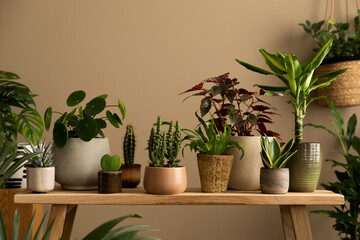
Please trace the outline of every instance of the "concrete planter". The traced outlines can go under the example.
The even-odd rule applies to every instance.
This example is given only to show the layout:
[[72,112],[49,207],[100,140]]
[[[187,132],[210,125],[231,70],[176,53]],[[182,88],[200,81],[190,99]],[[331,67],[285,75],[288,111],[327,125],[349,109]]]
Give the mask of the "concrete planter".
[[101,171],[100,160],[104,154],[110,154],[109,142],[107,138],[95,138],[88,142],[85,142],[78,138],[70,138],[65,146],[61,149],[54,147],[54,162],[56,166],[55,179],[61,186],[63,189],[72,190],[88,190],[97,189],[98,185],[98,171]]
[[145,168],[144,181],[144,186],[145,190],[149,193],[156,194],[164,194],[162,195],[171,194],[177,194],[182,193],[186,190],[187,186],[187,176],[185,167],[152,167],[148,166]]
[[287,168],[272,169],[268,168],[261,168],[260,177],[260,188],[262,193],[269,194],[284,194],[288,192],[289,186],[289,169]]
[[38,192],[42,193],[51,191],[54,189],[55,181],[55,167],[53,166],[51,167],[26,167],[27,175],[27,188],[30,190],[34,192]]

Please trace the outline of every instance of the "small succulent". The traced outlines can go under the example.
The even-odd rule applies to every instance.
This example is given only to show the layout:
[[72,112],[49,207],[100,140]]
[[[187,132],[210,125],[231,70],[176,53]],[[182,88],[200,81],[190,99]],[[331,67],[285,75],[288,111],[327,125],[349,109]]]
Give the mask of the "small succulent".
[[133,127],[132,125],[127,125],[126,132],[124,139],[123,146],[124,159],[125,163],[126,166],[130,166],[134,165],[134,161],[135,143],[135,137]]
[[279,142],[278,142],[276,138],[269,140],[267,136],[262,136],[260,140],[261,144],[262,151],[261,152],[261,157],[264,164],[265,168],[284,168],[289,159],[298,151],[290,152],[290,151],[295,141],[294,137],[287,142],[281,147]]
[[121,158],[117,155],[112,156],[108,154],[106,154],[102,157],[101,162],[101,168],[105,171],[119,171],[119,170],[121,167]]
[[181,160],[177,159],[181,146],[182,141],[181,136],[181,132],[180,127],[178,121],[177,121],[175,126],[171,121],[170,124],[169,129],[166,136],[166,153],[165,155],[168,160],[168,162],[167,166],[170,167],[178,167],[180,161]]
[[27,154],[38,153],[37,155],[28,160],[28,162],[25,166],[36,167],[50,167],[54,165],[53,160],[52,145],[52,141],[47,144],[46,143],[46,139],[43,139],[45,140],[39,142],[37,145],[32,145],[34,144],[30,143],[30,149],[29,149],[24,146],[24,150]]
[[150,160],[149,165],[153,167],[163,167],[166,149],[166,137],[165,133],[162,132],[162,121],[161,117],[158,117],[156,125],[156,132],[154,128],[151,129],[150,138],[149,136],[147,151],[148,149],[149,158]]

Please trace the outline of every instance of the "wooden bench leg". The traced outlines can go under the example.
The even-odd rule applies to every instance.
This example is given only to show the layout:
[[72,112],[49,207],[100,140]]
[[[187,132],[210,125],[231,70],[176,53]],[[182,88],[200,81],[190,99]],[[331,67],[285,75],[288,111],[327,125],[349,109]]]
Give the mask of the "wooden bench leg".
[[307,210],[305,205],[286,205],[284,206],[280,206],[281,215],[284,233],[286,240],[312,240],[312,236],[311,231]]
[[76,215],[77,205],[69,205],[53,204],[51,208],[51,210],[48,223],[48,228],[54,219],[55,219],[55,221],[49,239],[60,239],[63,234],[63,240],[69,240],[70,238],[73,225],[75,216]]

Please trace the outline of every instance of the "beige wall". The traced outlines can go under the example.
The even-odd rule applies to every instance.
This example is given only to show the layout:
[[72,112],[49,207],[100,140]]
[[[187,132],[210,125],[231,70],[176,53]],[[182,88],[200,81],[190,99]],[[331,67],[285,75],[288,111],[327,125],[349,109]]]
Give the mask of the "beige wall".
[[[274,78],[261,76],[242,69],[233,59],[238,58],[264,66],[257,48],[262,47],[270,51],[287,51],[299,55],[303,60],[310,56],[313,45],[312,41],[297,24],[307,19],[316,20],[323,19],[325,0],[303,0],[299,1],[279,0],[268,1],[214,0],[191,0],[175,1],[145,0],[141,1],[109,0],[105,1],[83,0],[72,1],[34,0],[30,1],[0,0],[0,69],[18,73],[29,87],[40,96],[36,98],[41,113],[50,105],[55,109],[65,111],[65,100],[69,93],[82,88],[91,97],[108,92],[110,101],[115,102],[118,97],[126,104],[128,114],[125,123],[134,123],[137,139],[136,161],[144,165],[147,163],[146,143],[151,125],[159,114],[166,119],[179,120],[183,127],[192,128],[197,123],[194,114],[199,104],[199,99],[193,99],[183,103],[179,93],[208,77],[214,76],[230,71],[232,77],[240,78],[241,86],[251,89],[254,83],[277,82]],[[73,234],[73,238],[82,236],[95,226],[113,217],[136,212],[143,216],[143,220],[135,221],[162,230],[155,235],[167,240],[202,239],[212,240],[225,239],[283,239],[278,207],[210,206],[150,206],[142,207],[124,206],[81,206],[78,211]],[[283,116],[274,118],[273,129],[281,133],[285,140],[293,135],[293,116],[285,98],[269,98]],[[310,215],[314,239],[336,239],[336,232],[331,229],[332,221],[324,216]],[[318,141],[322,143],[325,157],[340,157],[329,151],[336,146],[336,141],[320,130],[305,129],[305,141]],[[182,162],[188,169],[189,186],[199,186],[195,154],[188,152]],[[306,122],[329,124],[327,118],[330,113],[329,109],[321,108],[316,103],[310,108]],[[105,132],[110,139],[112,154],[120,154],[124,129],[116,130],[110,126]],[[321,182],[334,178],[329,164],[324,163]],[[354,107],[341,110],[346,119],[360,108]]]

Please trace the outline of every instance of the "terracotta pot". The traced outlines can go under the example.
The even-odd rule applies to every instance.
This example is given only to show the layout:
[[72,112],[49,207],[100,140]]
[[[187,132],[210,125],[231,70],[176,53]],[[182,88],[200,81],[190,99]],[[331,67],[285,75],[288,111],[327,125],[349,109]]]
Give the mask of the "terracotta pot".
[[235,148],[229,149],[225,151],[225,154],[234,155],[234,159],[231,171],[228,185],[228,189],[241,190],[260,190],[260,169],[263,165],[260,154],[261,150],[260,140],[260,136],[230,136],[230,139],[238,142],[243,143],[244,155],[240,161],[241,151]]
[[61,186],[63,189],[72,190],[86,190],[97,189],[98,185],[98,171],[101,171],[100,161],[103,155],[110,154],[109,142],[107,138],[95,138],[88,142],[83,141],[78,138],[70,138],[65,146],[65,147],[59,149],[54,146],[54,162],[56,166],[55,179]]
[[284,194],[288,192],[289,186],[289,169],[287,168],[274,169],[268,168],[261,168],[260,175],[260,189],[262,193],[269,194]]
[[187,184],[187,176],[185,167],[151,167],[147,166],[145,169],[144,180],[144,186],[145,190],[149,193],[158,194],[177,194],[182,193],[186,190]]
[[130,166],[124,165],[122,165],[120,169],[122,172],[122,187],[125,188],[136,188],[140,182],[141,165],[139,164],[135,164]]
[[289,169],[290,177],[290,184],[289,191],[302,192],[311,192],[315,191],[319,181],[321,171],[322,161],[322,155],[320,145],[320,143],[294,143],[292,150],[298,150],[296,154],[290,159],[287,165]]
[[102,170],[98,172],[98,191],[101,193],[121,193],[122,191],[122,171],[104,171]]
[[54,189],[55,181],[55,167],[53,166],[51,167],[26,167],[27,175],[27,188],[32,191],[35,192],[48,192],[53,190]]
[[233,162],[233,155],[212,155],[198,154],[197,157],[198,166],[201,184],[201,190],[204,192],[225,192],[227,189],[229,178],[230,173]]

